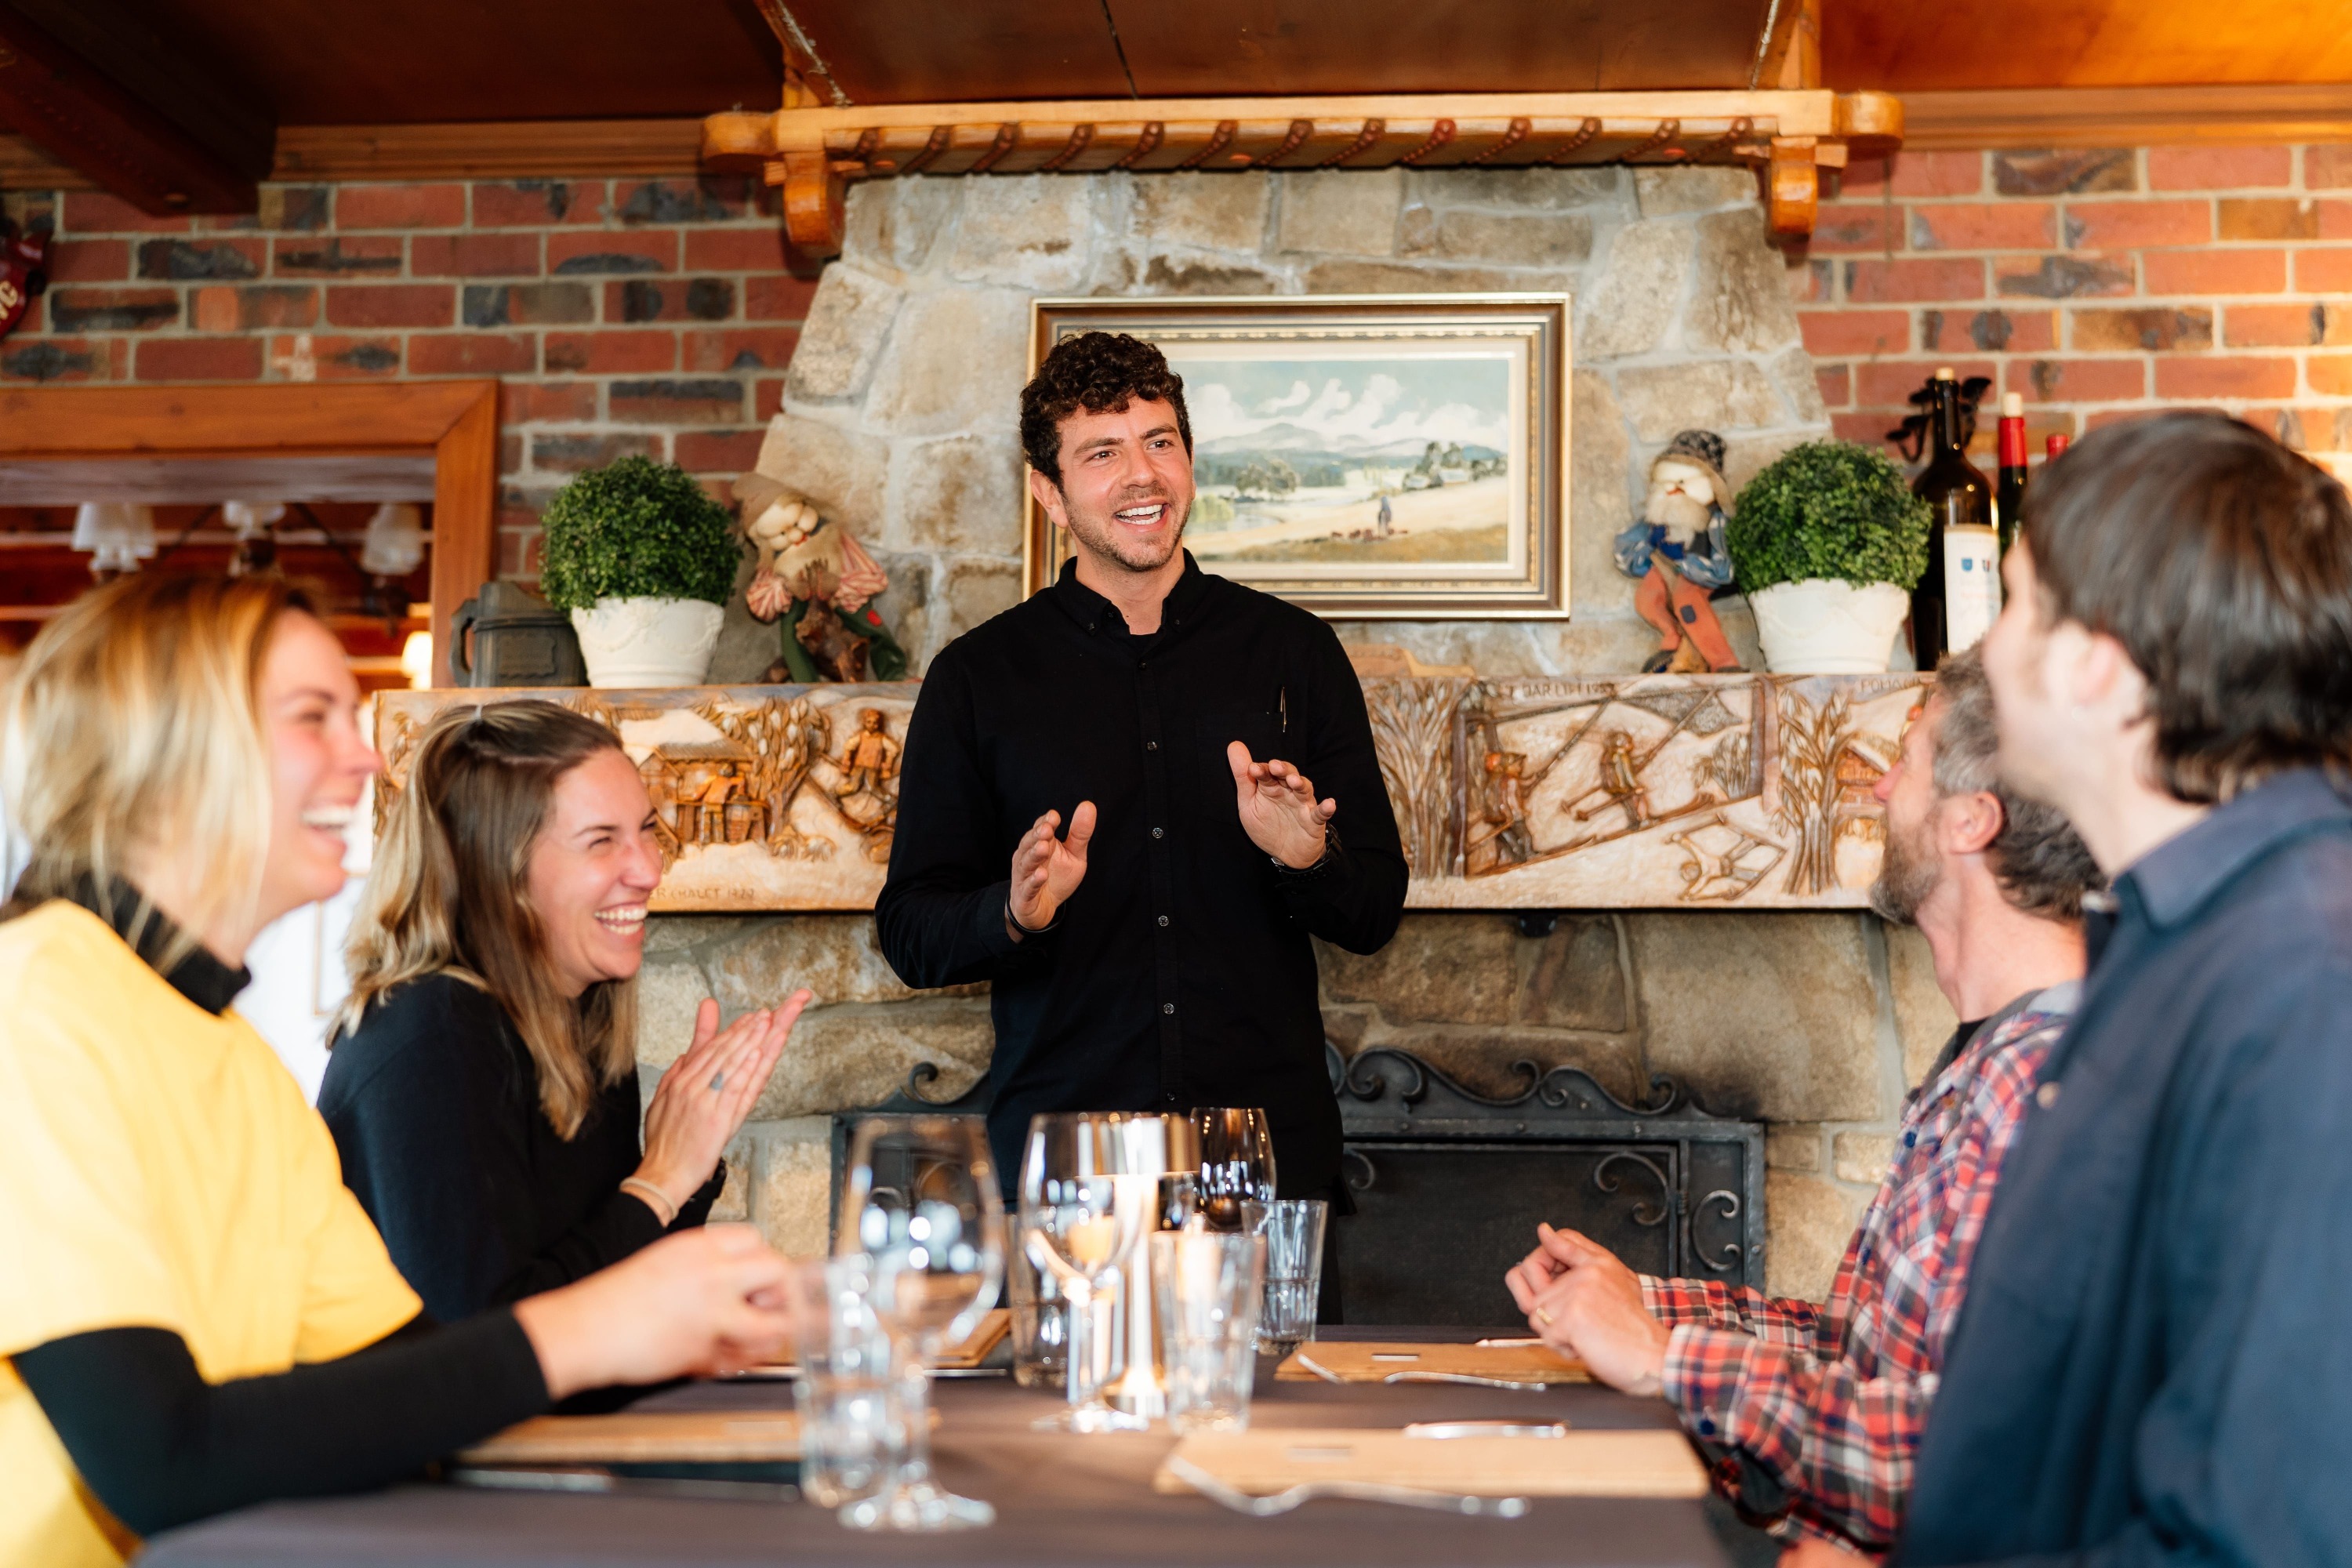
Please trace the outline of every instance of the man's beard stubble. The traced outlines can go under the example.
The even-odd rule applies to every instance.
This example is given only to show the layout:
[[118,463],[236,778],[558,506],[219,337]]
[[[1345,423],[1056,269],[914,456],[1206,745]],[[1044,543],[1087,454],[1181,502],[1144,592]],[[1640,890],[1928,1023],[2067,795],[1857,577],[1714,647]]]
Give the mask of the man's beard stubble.
[[[1107,515],[1097,520],[1074,506],[1065,506],[1071,532],[1097,555],[1107,557],[1125,569],[1140,574],[1153,572],[1166,564],[1181,548],[1190,512],[1189,504],[1166,538],[1164,551],[1147,545],[1139,552],[1138,542],[1122,536],[1118,524]],[[1160,501],[1173,508],[1173,498],[1163,491],[1123,497],[1112,510]]]
[[1901,925],[1916,925],[1916,911],[1935,889],[1940,880],[1940,868],[1932,856],[1916,853],[1890,820],[1881,869],[1869,892],[1870,907],[1884,919]]

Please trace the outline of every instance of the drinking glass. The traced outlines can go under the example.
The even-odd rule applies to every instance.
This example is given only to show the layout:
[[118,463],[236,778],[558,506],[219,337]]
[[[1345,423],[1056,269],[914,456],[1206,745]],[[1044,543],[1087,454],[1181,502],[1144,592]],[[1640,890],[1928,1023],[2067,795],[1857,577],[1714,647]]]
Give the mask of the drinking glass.
[[928,1531],[989,1524],[995,1519],[990,1504],[945,1492],[930,1479],[928,1419],[929,1370],[944,1344],[969,1337],[999,1294],[1003,1273],[1003,1209],[980,1121],[969,1117],[872,1117],[858,1124],[850,1144],[836,1252],[870,1258],[874,1312],[891,1339],[906,1429],[904,1458],[887,1491],[845,1506],[842,1522],[858,1528]]
[[1259,1347],[1284,1355],[1312,1336],[1317,1320],[1328,1201],[1318,1199],[1244,1204],[1244,1219],[1248,1231],[1265,1239],[1265,1256],[1263,1300],[1257,1332]]
[[1124,1266],[1134,1252],[1157,1191],[1157,1176],[1118,1175],[1122,1161],[1115,1113],[1055,1113],[1034,1117],[1025,1146],[1021,1185],[1020,1227],[1029,1256],[1054,1278],[1066,1300],[1068,1410],[1034,1423],[1040,1428],[1086,1433],[1148,1429],[1148,1420],[1116,1410],[1104,1398],[1104,1387],[1117,1369],[1118,1342],[1105,1310],[1116,1300]]
[[1049,1388],[1067,1385],[1068,1305],[1054,1275],[1033,1258],[1025,1246],[1008,1247],[1006,1279],[1013,1378],[1024,1388]]
[[1197,1108],[1191,1113],[1200,1142],[1200,1178],[1197,1192],[1198,1207],[1212,1230],[1232,1232],[1243,1229],[1241,1205],[1246,1201],[1271,1203],[1276,1195],[1276,1162],[1268,1124],[1263,1109]]
[[1196,1231],[1163,1231],[1149,1238],[1170,1425],[1176,1432],[1246,1428],[1255,1369],[1254,1338],[1260,1313],[1265,1249],[1263,1237]]
[[862,1255],[796,1261],[791,1279],[799,1364],[794,1394],[802,1423],[801,1490],[814,1504],[835,1508],[877,1496],[887,1489],[902,1463],[906,1429],[889,1337],[874,1310],[872,1261]]

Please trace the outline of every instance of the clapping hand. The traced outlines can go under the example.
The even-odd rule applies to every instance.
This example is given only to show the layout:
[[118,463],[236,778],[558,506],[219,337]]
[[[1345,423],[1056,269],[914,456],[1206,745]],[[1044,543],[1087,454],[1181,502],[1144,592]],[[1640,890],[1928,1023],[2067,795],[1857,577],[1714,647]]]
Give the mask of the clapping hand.
[[1097,807],[1088,800],[1074,808],[1066,839],[1055,836],[1061,820],[1059,812],[1050,810],[1039,816],[1016,847],[1012,865],[1008,915],[1015,929],[1012,934],[1017,942],[1024,934],[1040,931],[1051,925],[1061,905],[1073,894],[1086,875],[1087,847],[1097,822]]
[[1506,1283],[1536,1334],[1549,1346],[1583,1362],[1598,1379],[1624,1392],[1647,1395],[1661,1392],[1670,1330],[1647,1311],[1638,1278],[1612,1252],[1574,1231],[1538,1225],[1538,1247],[1506,1274]]
[[664,1074],[646,1111],[644,1160],[635,1174],[666,1195],[674,1206],[682,1206],[714,1173],[722,1152],[751,1113],[774,1069],[792,1028],[813,994],[804,989],[794,992],[779,1008],[755,1010],[721,1031],[718,1002],[706,998],[698,1008],[694,1036],[687,1052]]
[[1243,828],[1255,846],[1293,869],[1308,869],[1322,858],[1327,842],[1327,827],[1337,810],[1336,799],[1318,800],[1311,782],[1289,763],[1275,760],[1257,763],[1244,742],[1236,740],[1228,746],[1228,760],[1236,784],[1237,805]]

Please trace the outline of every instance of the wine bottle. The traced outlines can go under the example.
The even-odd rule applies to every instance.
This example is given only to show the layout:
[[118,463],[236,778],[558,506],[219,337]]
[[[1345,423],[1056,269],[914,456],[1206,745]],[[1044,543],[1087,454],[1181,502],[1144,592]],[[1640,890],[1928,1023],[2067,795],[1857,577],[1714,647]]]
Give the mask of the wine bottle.
[[1997,429],[1998,470],[1995,514],[1999,552],[2004,557],[2017,536],[2028,478],[2026,436],[2021,394],[2011,393],[2003,395]]
[[1989,629],[1998,612],[1998,538],[1993,521],[1993,489],[1966,457],[1962,444],[1962,412],[1958,382],[1950,367],[1938,367],[1931,384],[1930,461],[1913,483],[1913,491],[1929,503],[1931,515],[1927,569],[1912,595],[1912,640],[1916,665],[1922,670],[1933,669],[1946,654],[1969,648]]
[[2071,437],[2064,434],[2053,434],[2046,438],[2046,461],[2053,461],[2067,450],[2071,443]]

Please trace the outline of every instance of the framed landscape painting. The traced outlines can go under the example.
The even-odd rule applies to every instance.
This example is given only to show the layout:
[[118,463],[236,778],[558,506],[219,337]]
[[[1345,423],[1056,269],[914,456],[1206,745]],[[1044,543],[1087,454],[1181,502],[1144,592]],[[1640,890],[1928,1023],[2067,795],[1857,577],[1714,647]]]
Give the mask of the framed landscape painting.
[[[1039,300],[1034,304],[1031,369],[1061,340],[1091,331],[1126,331],[1158,345],[1183,381],[1192,438],[1196,498],[1184,539],[1202,566],[1335,618],[1566,617],[1568,610],[1570,298],[1558,294]],[[1024,577],[1030,594],[1051,583],[1072,551],[1068,537],[1026,500]]]

